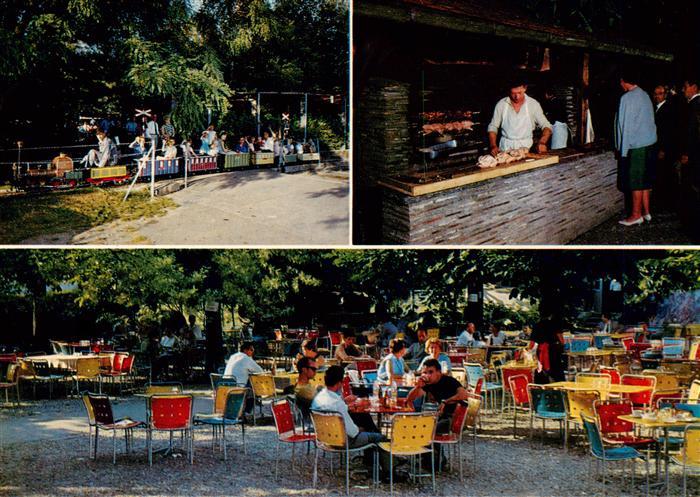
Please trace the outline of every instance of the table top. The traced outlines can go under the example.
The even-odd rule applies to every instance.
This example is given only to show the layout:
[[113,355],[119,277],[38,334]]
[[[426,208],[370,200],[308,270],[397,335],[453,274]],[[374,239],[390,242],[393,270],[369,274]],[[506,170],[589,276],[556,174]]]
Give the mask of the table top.
[[207,398],[212,399],[213,395],[211,391],[198,391],[186,390],[179,392],[172,392],[142,393],[138,393],[134,394],[135,397],[150,398],[156,396],[186,395],[201,398]]
[[661,420],[659,419],[646,419],[642,417],[637,417],[630,415],[620,415],[619,419],[630,422],[642,426],[650,428],[658,428],[681,427],[700,421],[700,418],[693,417],[682,419],[677,419],[674,421],[670,421],[666,419]]
[[96,354],[49,354],[45,355],[40,355],[25,357],[20,358],[26,361],[32,361],[39,360],[37,361],[50,360],[74,360],[88,358],[95,358],[100,357]]
[[348,406],[349,411],[353,413],[364,413],[389,414],[413,412],[412,406],[406,405],[405,399],[397,399],[397,406],[386,406],[372,403],[371,399],[365,398],[358,398],[356,401]]
[[565,390],[579,391],[592,390],[603,391],[611,393],[627,394],[642,393],[652,389],[652,387],[640,385],[631,385],[611,384],[609,388],[602,388],[589,384],[567,381],[561,381],[548,384],[541,386],[547,388],[551,388]]
[[568,355],[576,357],[592,357],[605,356],[612,355],[618,353],[625,353],[626,351],[622,348],[615,348],[613,349],[599,349],[581,352],[566,352]]

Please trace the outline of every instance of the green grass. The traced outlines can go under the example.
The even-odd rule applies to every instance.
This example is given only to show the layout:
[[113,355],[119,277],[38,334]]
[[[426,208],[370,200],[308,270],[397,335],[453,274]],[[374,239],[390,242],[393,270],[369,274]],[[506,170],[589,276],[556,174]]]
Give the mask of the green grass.
[[124,189],[111,189],[89,188],[62,192],[53,192],[40,195],[21,195],[0,197],[0,244],[15,244],[37,236],[85,230],[118,219],[126,221],[163,215],[168,209],[176,205],[170,198],[158,197],[151,201],[148,190],[133,191],[126,202],[122,202]]

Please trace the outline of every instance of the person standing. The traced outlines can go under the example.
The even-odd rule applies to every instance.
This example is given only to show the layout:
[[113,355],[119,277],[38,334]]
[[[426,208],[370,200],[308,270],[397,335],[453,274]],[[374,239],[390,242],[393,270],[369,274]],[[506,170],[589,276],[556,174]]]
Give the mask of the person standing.
[[692,182],[695,186],[700,185],[700,95],[698,84],[698,78],[694,77],[686,80],[683,87],[683,91],[685,96],[688,101],[688,112],[686,130],[683,151],[681,155],[681,164],[690,166]]
[[163,141],[166,142],[171,139],[175,139],[175,128],[171,123],[171,119],[168,115],[164,119],[164,123],[160,130]]
[[668,87],[659,84],[654,90],[653,98],[655,106],[655,121],[657,129],[657,178],[655,186],[655,200],[654,205],[659,209],[667,209],[673,205],[673,198],[677,193],[676,188],[677,184],[675,166],[678,150],[678,132],[679,118],[676,106],[668,98]]
[[153,145],[157,147],[158,142],[159,130],[159,126],[157,120],[157,115],[153,114],[150,121],[146,124],[145,135],[147,139],[153,143]]
[[565,372],[563,351],[564,347],[564,337],[560,327],[554,319],[546,319],[537,324],[534,328],[530,338],[529,350],[533,350],[537,346],[537,354],[538,364],[535,383],[547,383],[550,381],[565,381]]
[[[517,80],[510,85],[509,95],[498,101],[495,107],[492,119],[488,127],[489,145],[491,154],[495,156],[502,152],[513,149],[524,148],[530,149],[534,144],[533,133],[536,128],[542,129],[542,134],[537,144],[537,153],[543,153],[547,152],[547,144],[552,134],[552,126],[545,116],[539,102],[526,94],[527,86],[523,81]],[[501,135],[500,141],[497,142],[499,130]]]
[[616,149],[619,155],[618,172],[618,189],[631,197],[631,210],[625,219],[618,221],[622,226],[631,226],[641,224],[645,221],[652,221],[649,207],[651,189],[654,181],[655,147],[657,140],[657,132],[654,120],[654,107],[648,94],[638,86],[637,76],[630,70],[625,70],[620,79],[620,84],[625,93],[621,98],[615,124],[615,139]]

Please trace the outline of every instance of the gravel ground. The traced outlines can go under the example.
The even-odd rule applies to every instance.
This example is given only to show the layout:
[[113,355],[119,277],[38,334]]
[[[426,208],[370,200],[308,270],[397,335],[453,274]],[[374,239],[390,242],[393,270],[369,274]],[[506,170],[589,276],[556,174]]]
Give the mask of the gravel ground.
[[[190,466],[184,457],[154,456],[153,468],[148,467],[144,430],[135,432],[133,453],[124,455],[123,438],[118,441],[117,465],[111,463],[111,436],[102,436],[97,461],[91,460],[88,455],[87,427],[82,404],[78,399],[25,403],[21,409],[1,409],[0,417],[0,495],[45,496],[77,496],[88,495],[115,496],[201,496],[230,495],[249,496],[344,495],[343,477],[329,474],[328,458],[321,459],[322,467],[318,489],[312,489],[312,458],[305,459],[303,471],[292,471],[288,463],[292,449],[283,447],[279,478],[275,481],[274,468],[276,439],[274,426],[270,420],[246,430],[247,455],[242,452],[240,430],[234,429],[229,435],[229,460],[224,463],[222,453],[212,453],[210,431],[203,428],[196,430],[194,466]],[[471,446],[465,441],[465,478],[462,484],[456,471],[440,474],[437,479],[438,495],[480,496],[582,496],[603,495],[603,485],[588,474],[590,459],[582,442],[565,453],[552,431],[543,446],[537,437],[532,445],[527,439],[512,440],[511,419],[486,413],[478,436],[476,461],[473,467]],[[115,402],[115,416],[131,415],[144,420],[144,400],[132,397]],[[351,478],[352,496],[389,495],[389,484],[383,484],[376,490],[370,488],[367,480],[360,476]],[[614,472],[614,483],[606,487],[610,495],[644,495],[640,485],[630,494],[629,478],[623,482],[619,465]],[[402,483],[396,485],[396,493],[409,496],[434,495],[427,479],[424,484]],[[674,466],[671,476],[672,487],[670,495],[681,495],[679,468]],[[195,411],[209,411],[212,401],[198,398]],[[690,495],[700,495],[700,481],[691,482]],[[638,484],[644,469],[641,464],[637,468]],[[166,439],[163,435],[156,446],[164,446]]]

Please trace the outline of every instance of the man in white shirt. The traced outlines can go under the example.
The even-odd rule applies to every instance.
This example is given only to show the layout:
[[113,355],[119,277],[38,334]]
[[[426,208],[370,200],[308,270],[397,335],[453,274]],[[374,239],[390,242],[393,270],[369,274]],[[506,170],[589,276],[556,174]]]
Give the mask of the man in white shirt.
[[487,337],[488,344],[491,346],[501,346],[505,345],[506,337],[505,333],[501,333],[499,326],[495,324],[490,324],[490,330],[491,334]]
[[240,351],[230,356],[224,372],[224,376],[233,376],[239,386],[249,386],[249,374],[263,373],[263,368],[253,360],[254,346],[253,342],[244,342]]
[[381,441],[383,437],[380,433],[374,432],[362,431],[351,418],[346,401],[350,402],[355,400],[354,396],[347,397],[344,401],[342,397],[342,384],[344,373],[343,369],[339,366],[332,366],[326,371],[324,380],[326,387],[317,394],[314,398],[311,405],[311,410],[327,411],[331,411],[340,413],[344,420],[345,428],[348,439],[348,443],[350,448],[360,447],[364,445]]
[[[492,119],[488,127],[490,153],[495,157],[500,152],[521,148],[531,148],[533,144],[533,131],[537,128],[542,129],[542,134],[537,144],[537,153],[543,153],[547,152],[547,143],[552,135],[552,126],[545,116],[541,106],[539,102],[526,94],[528,85],[521,81],[514,81],[511,85],[508,96],[498,101],[495,107]],[[500,142],[496,141],[500,130],[501,137]]]
[[478,340],[476,340],[475,335],[476,332],[474,323],[470,322],[467,326],[466,330],[461,333],[458,338],[456,345],[460,347],[483,347],[484,343]]
[[274,138],[266,131],[264,132],[263,133],[263,143],[261,147],[261,151],[274,152],[274,148],[275,142]]
[[153,142],[157,146],[159,134],[159,126],[157,120],[157,116],[154,114],[152,117],[151,121],[148,122],[146,126],[146,136],[148,140]]
[[195,315],[190,314],[189,317],[189,323],[190,329],[196,341],[204,341],[204,336],[202,330],[200,326],[196,324],[196,319]]

